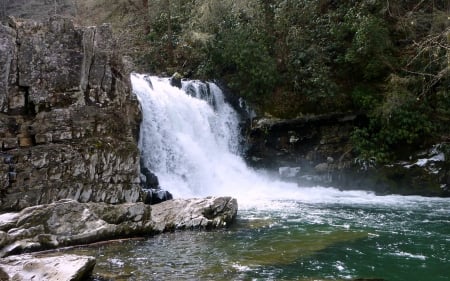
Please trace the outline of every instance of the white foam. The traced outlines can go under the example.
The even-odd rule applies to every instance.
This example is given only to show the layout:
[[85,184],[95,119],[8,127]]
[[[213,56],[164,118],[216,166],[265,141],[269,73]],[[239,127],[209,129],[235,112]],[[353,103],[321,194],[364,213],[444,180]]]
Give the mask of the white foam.
[[[237,114],[224,100],[223,94],[215,84],[195,81],[183,82],[183,88],[189,91],[189,95],[184,91],[170,85],[170,81],[166,78],[150,77],[139,74],[132,74],[131,78],[133,89],[141,104],[143,112],[139,144],[145,164],[158,176],[161,187],[168,190],[177,198],[213,196],[232,196],[237,198],[241,208],[284,208],[287,201],[314,203],[358,204],[411,205],[417,200],[424,200],[417,197],[385,196],[381,197],[365,191],[342,191],[332,188],[318,187],[300,187],[295,184],[275,180],[248,167],[239,154],[239,119]],[[194,96],[206,96],[206,101],[193,97]],[[285,201],[277,207],[277,200]]]
[[426,256],[422,255],[414,254],[406,252],[403,252],[402,251],[398,252],[392,253],[393,256],[396,256],[408,258],[422,260],[426,260],[427,258]]

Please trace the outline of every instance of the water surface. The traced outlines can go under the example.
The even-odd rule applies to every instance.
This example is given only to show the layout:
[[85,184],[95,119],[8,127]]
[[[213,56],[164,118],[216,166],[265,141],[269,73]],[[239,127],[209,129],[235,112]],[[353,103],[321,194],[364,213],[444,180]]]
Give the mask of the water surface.
[[233,108],[227,104],[221,91],[215,84],[184,80],[182,89],[171,87],[169,79],[133,74],[131,78],[134,92],[140,101],[143,112],[139,143],[142,156],[142,164],[157,175],[160,185],[171,192],[178,198],[200,197],[212,195],[232,196],[238,199],[239,211],[235,224],[226,230],[208,232],[192,231],[170,233],[138,241],[131,241],[82,250],[97,257],[96,275],[116,280],[354,280],[360,278],[396,281],[414,280],[423,281],[449,281],[450,199],[394,196],[380,196],[360,191],[341,191],[332,188],[316,187],[300,187],[271,178],[247,166],[241,156],[239,117]]
[[336,203],[327,202],[279,201],[269,202],[265,205],[241,210],[234,225],[226,230],[205,232],[196,230],[163,234],[155,237],[142,240],[108,244],[100,247],[76,250],[97,257],[96,276],[108,276],[113,280],[352,280],[360,278],[400,281],[408,280],[439,281],[450,280],[450,246],[450,205],[448,199],[392,196],[380,197],[369,195],[372,201],[359,204],[352,201]]

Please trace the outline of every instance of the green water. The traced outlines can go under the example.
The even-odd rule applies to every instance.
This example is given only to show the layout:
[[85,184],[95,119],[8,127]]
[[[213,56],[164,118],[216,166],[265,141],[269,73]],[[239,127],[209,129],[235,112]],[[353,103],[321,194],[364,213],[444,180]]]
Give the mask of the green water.
[[281,201],[271,202],[263,206],[249,207],[240,211],[236,222],[230,229],[210,232],[192,231],[170,233],[144,239],[110,244],[96,248],[78,249],[78,253],[90,254],[97,257],[96,276],[111,280],[354,280],[360,278],[395,281],[415,280],[420,281],[439,281],[450,280],[450,199],[391,196],[387,197],[373,197],[369,200],[336,200],[337,202],[321,202]]

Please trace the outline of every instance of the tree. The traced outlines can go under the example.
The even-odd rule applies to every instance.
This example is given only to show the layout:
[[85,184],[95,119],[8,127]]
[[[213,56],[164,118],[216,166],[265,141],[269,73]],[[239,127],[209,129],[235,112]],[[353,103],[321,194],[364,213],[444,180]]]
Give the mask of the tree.
[[147,35],[149,34],[151,29],[150,28],[150,23],[149,14],[148,10],[149,10],[148,0],[142,0],[142,5],[144,13],[144,29],[145,35]]

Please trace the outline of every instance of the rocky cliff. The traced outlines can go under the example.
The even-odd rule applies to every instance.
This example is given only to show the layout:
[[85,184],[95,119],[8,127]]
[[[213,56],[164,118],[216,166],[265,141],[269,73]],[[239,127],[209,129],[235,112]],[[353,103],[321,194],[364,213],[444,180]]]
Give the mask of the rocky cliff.
[[318,185],[331,186],[346,189],[356,189],[369,190],[381,194],[395,194],[437,196],[450,196],[450,144],[443,142],[419,151],[412,151],[407,159],[385,165],[380,165],[370,160],[357,159],[350,137],[356,125],[360,126],[365,120],[364,115],[335,114],[317,115],[286,120],[262,118],[254,121],[248,135],[249,147],[247,153],[247,160],[251,166],[268,170],[286,180],[296,182],[302,186]]
[[61,15],[72,16],[76,15],[77,5],[76,1],[72,0],[0,0],[0,20],[6,20],[8,16],[13,16],[17,17],[37,20],[41,20],[55,15]]
[[140,114],[138,102],[132,94],[126,61],[115,53],[114,42],[110,25],[95,27],[78,27],[69,19],[54,17],[43,22],[9,19],[8,26],[0,25],[0,183],[0,211],[19,210],[29,206],[48,203],[65,198],[75,199],[81,202],[105,202],[109,203],[136,202],[140,197],[139,174],[139,154],[137,143]]

